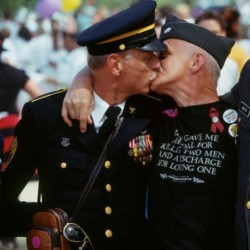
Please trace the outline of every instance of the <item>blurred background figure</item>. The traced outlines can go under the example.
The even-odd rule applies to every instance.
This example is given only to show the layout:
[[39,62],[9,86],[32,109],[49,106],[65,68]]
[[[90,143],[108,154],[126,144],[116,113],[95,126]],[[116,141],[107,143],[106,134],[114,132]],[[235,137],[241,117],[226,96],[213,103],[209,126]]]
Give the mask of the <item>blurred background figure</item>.
[[11,36],[11,39],[14,39],[16,37],[19,27],[18,23],[14,20],[12,14],[11,10],[7,9],[6,9],[4,10],[3,11],[3,17],[0,23],[0,29],[7,29],[9,32]]
[[93,18],[97,10],[97,6],[95,0],[85,0],[82,5],[76,13],[76,18],[78,26],[80,31],[82,31],[89,27],[93,24]]
[[2,51],[2,56],[1,54],[2,60],[2,61],[11,65],[15,67],[18,67],[19,65],[18,59],[18,55],[16,50],[16,46],[14,41],[11,37],[11,34],[7,28],[4,28],[0,29],[1,34],[4,38],[3,45],[6,50],[4,51]]
[[[238,66],[237,62],[231,58],[230,59],[230,55],[226,60],[224,65],[222,69],[221,68],[221,73],[220,77],[218,81],[217,90],[218,94],[221,95],[229,91],[236,83],[239,77],[239,73]],[[224,18],[220,14],[213,11],[205,11],[200,15],[196,18],[195,23],[206,28],[212,32],[218,35],[223,36],[227,36],[226,29],[226,22]]]
[[[3,136],[4,140],[4,149],[3,166],[3,170],[4,170],[10,145],[13,138],[14,130],[15,126],[18,121],[21,108],[17,106],[17,95],[21,89],[25,90],[30,96],[32,99],[42,94],[42,91],[38,84],[29,78],[25,72],[5,63],[0,60],[0,130]],[[0,55],[1,57],[1,52],[5,50],[2,45],[3,43],[4,37],[0,32]]]
[[[69,86],[73,78],[83,67],[87,65],[87,52],[85,47],[81,47],[77,45],[76,39],[78,32],[78,28],[77,23],[74,17],[70,16],[66,16],[64,22],[62,34],[63,41],[63,45],[64,53],[62,50],[59,57],[54,61],[49,62],[50,66],[50,70],[45,70],[45,69],[41,72],[44,76],[44,83],[41,83],[41,86],[46,88],[46,91],[50,91]],[[49,90],[48,85],[50,85]]]
[[192,15],[192,10],[191,6],[185,3],[179,3],[179,5],[178,3],[174,9],[174,13],[172,14],[174,14],[181,19],[182,19],[189,22],[193,23],[194,21],[194,19]]
[[[220,13],[224,18],[226,21],[226,32],[227,36],[233,38],[237,41],[239,40],[239,32],[242,26],[240,22],[240,13],[236,7],[232,6],[222,6],[220,9]],[[236,42],[230,53],[229,57],[236,61],[238,65],[239,73],[240,73],[244,65],[249,58],[250,56],[244,48],[237,42]]]
[[166,18],[169,13],[173,13],[173,9],[170,5],[166,5],[166,4],[164,5],[160,7],[159,7],[156,18],[155,23],[155,28],[157,36],[158,38],[160,35],[162,25],[165,23]]

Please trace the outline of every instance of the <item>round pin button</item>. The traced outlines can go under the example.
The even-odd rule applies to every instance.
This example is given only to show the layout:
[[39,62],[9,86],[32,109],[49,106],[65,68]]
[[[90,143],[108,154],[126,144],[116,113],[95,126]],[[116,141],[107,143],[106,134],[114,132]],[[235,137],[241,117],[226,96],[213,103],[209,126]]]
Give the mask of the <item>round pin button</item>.
[[213,123],[217,123],[219,120],[219,118],[217,117],[213,117],[212,120]]
[[237,137],[238,127],[236,123],[235,124],[231,124],[228,129],[228,131],[230,135],[231,136],[235,138]]
[[249,200],[246,204],[247,209],[250,209],[250,202]]
[[236,110],[232,109],[230,109],[226,110],[223,114],[223,119],[226,123],[231,124],[237,121],[238,117],[238,114]]

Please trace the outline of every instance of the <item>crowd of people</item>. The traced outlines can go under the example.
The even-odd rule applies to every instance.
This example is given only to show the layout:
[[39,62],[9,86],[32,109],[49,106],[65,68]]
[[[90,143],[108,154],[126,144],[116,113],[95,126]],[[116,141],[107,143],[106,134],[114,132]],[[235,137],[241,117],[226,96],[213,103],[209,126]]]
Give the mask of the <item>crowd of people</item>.
[[[82,66],[87,64],[86,57],[87,53],[85,48],[76,46],[75,39],[78,34],[89,26],[102,20],[121,10],[117,7],[110,11],[106,7],[100,6],[98,8],[94,0],[87,0],[78,9],[70,13],[56,12],[48,18],[40,17],[37,13],[21,9],[15,15],[9,11],[3,11],[0,17],[0,31],[5,37],[4,45],[8,50],[2,53],[2,60],[14,66],[25,70],[29,76],[37,82],[45,92],[56,90],[70,85],[72,79]],[[219,34],[232,37],[238,40],[240,47],[236,44],[228,60],[227,65],[231,65],[230,69],[226,70],[229,66],[225,67],[226,74],[230,71],[231,75],[230,79],[238,79],[239,73],[250,54],[250,45],[248,33],[250,27],[241,22],[241,16],[240,9],[230,6],[225,6],[206,8],[191,7],[186,4],[179,4],[175,7],[169,6],[162,6],[158,7],[158,13],[156,17],[156,23],[161,27],[168,13],[173,13],[179,17],[190,22],[195,22],[199,15],[209,10],[219,15],[221,20],[218,21],[220,26]],[[20,105],[22,106],[27,99],[27,96],[23,95]],[[221,93],[226,92],[222,89]],[[210,24],[212,26],[217,24]]]
[[[2,218],[2,223],[9,224],[0,230],[0,236],[25,236],[31,226],[32,216],[38,210],[51,207],[61,207],[71,216],[80,193],[102,149],[103,142],[98,132],[107,116],[105,112],[108,107],[117,106],[121,110],[117,119],[122,122],[116,137],[111,143],[102,169],[77,222],[87,233],[96,249],[170,249],[214,250],[229,249],[245,250],[250,249],[246,204],[248,177],[243,176],[247,163],[247,121],[250,111],[247,89],[250,39],[246,37],[243,44],[240,39],[241,31],[240,13],[235,7],[225,6],[192,11],[188,5],[180,4],[174,8],[167,6],[159,7],[156,15],[156,2],[145,1],[124,11],[109,11],[96,7],[93,1],[87,1],[79,10],[90,10],[88,18],[82,16],[84,12],[78,11],[73,15],[56,13],[48,20],[36,19],[36,30],[31,30],[26,22],[17,23],[7,15],[0,25],[1,51],[1,73],[6,70],[5,78],[1,77],[0,127],[4,143],[10,135],[12,142],[5,151],[9,159],[3,157],[4,169],[1,182],[0,199],[4,214],[13,216]],[[17,198],[36,170],[38,170],[42,203],[20,203]],[[21,121],[17,124],[24,100],[17,98],[22,88],[33,98],[45,94],[24,105]],[[13,114],[16,118],[10,129],[2,130],[1,124],[7,124],[6,117],[12,122]],[[79,245],[72,242],[71,249],[78,249]],[[14,88],[6,88],[14,82],[18,82]],[[233,88],[232,93],[219,97]],[[73,80],[73,84],[69,91],[62,87],[69,87]],[[79,110],[85,114],[82,120]],[[86,132],[80,133],[81,125]]]

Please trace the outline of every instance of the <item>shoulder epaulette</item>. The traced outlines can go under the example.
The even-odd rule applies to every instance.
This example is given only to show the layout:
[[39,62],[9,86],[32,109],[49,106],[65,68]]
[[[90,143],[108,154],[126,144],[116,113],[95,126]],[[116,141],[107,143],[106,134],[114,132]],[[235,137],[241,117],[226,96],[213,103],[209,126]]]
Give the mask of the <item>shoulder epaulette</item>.
[[52,96],[62,93],[66,91],[67,91],[68,88],[66,87],[62,89],[60,89],[60,90],[48,93],[33,99],[32,101],[31,99],[31,102],[35,102],[49,97]]

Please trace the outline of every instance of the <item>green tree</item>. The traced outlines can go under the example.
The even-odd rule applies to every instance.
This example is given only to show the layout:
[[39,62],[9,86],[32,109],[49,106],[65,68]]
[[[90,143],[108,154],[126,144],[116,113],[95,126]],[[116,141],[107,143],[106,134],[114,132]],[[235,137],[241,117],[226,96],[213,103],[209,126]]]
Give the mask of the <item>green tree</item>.
[[8,0],[4,0],[1,2],[0,9],[1,11],[6,10],[11,10],[12,12],[16,12],[19,8],[23,6],[28,8],[30,9],[34,9],[35,3],[36,5],[37,0]]

